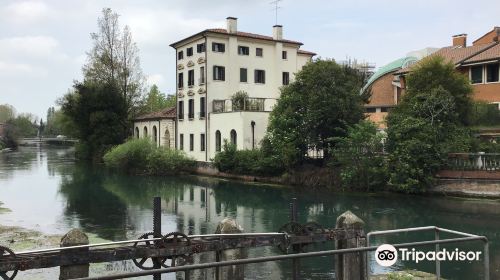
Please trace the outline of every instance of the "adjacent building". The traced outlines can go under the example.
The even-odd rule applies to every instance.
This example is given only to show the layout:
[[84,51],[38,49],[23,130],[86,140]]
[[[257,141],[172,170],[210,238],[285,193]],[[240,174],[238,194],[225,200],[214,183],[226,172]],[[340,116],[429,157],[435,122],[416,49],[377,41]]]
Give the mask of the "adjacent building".
[[214,158],[216,152],[221,151],[224,140],[230,141],[240,149],[252,149],[258,146],[265,133],[268,123],[269,114],[280,95],[280,87],[293,81],[295,75],[316,53],[301,50],[302,42],[283,39],[283,28],[279,25],[273,26],[273,36],[268,36],[238,31],[236,18],[228,17],[226,29],[207,29],[170,45],[176,50],[177,111],[176,128],[176,148],[182,150],[199,161],[208,161]]
[[160,111],[147,114],[137,117],[134,121],[134,138],[148,138],[152,140],[158,146],[163,146],[171,148],[175,148],[175,128],[176,108],[172,107]]

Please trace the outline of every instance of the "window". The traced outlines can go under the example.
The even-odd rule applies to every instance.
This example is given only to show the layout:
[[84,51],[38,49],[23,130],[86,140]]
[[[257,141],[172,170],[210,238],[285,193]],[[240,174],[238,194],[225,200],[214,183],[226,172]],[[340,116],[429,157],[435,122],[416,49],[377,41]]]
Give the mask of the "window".
[[225,79],[225,67],[221,66],[214,66],[213,75],[213,80],[217,80],[224,81]]
[[178,60],[182,60],[183,58],[183,51],[179,51],[178,54]]
[[182,89],[184,84],[183,81],[183,73],[179,73],[178,76],[178,88],[181,89]]
[[283,72],[282,75],[282,84],[285,85],[289,85],[289,72]]
[[184,149],[184,136],[185,135],[181,134],[179,136],[179,149],[182,150]]
[[238,54],[241,55],[247,55],[248,57],[249,53],[249,47],[245,46],[238,46]]
[[237,144],[237,134],[235,130],[233,128],[230,133],[230,139],[232,144],[236,146]]
[[190,144],[189,148],[191,152],[192,151],[194,150],[194,134],[190,134]]
[[367,114],[368,113],[375,113],[376,112],[376,108],[372,107],[368,107],[370,108],[365,108]]
[[287,51],[282,51],[282,59],[286,60],[287,58]]
[[471,76],[471,83],[473,84],[482,83],[483,81],[483,66],[473,66],[470,68]]
[[194,86],[194,70],[189,70],[188,73],[188,86],[190,87]]
[[245,68],[240,68],[240,82],[245,82],[246,84],[247,80],[247,69]]
[[263,56],[263,49],[261,48],[256,48],[256,56],[261,57]]
[[179,101],[178,104],[179,104],[178,107],[179,107],[178,110],[178,116],[179,120],[183,120],[184,118],[184,108],[183,101]]
[[205,84],[205,67],[201,66],[203,67],[200,67],[199,83],[200,85]]
[[225,52],[225,45],[222,43],[214,43],[216,42],[212,43],[212,51],[215,52]]
[[201,151],[205,151],[205,134],[200,134],[200,149]]
[[206,49],[205,44],[206,43],[200,43],[202,44],[197,44],[197,53],[200,53],[205,52]]
[[139,129],[137,126],[135,129],[135,134],[136,138],[139,138]]
[[187,56],[189,57],[193,55],[193,47],[189,47],[191,48],[187,48]]
[[200,118],[205,118],[206,112],[206,106],[205,97],[200,97]]
[[499,64],[488,64],[486,67],[487,72],[486,74],[487,78],[487,82],[498,82],[499,80]]
[[154,143],[157,143],[157,137],[158,139],[157,130],[156,126],[153,126],[153,139]]
[[217,130],[215,134],[215,148],[216,152],[220,152],[221,150],[221,134],[219,130]]
[[147,138],[148,136],[148,130],[146,126],[144,126],[143,131],[143,138]]
[[264,84],[265,82],[265,71],[263,70],[255,70],[255,83],[259,83]]
[[189,119],[193,119],[194,117],[194,99],[189,99],[188,104],[188,117]]
[[382,107],[381,110],[381,112],[389,112],[391,108],[387,107]]

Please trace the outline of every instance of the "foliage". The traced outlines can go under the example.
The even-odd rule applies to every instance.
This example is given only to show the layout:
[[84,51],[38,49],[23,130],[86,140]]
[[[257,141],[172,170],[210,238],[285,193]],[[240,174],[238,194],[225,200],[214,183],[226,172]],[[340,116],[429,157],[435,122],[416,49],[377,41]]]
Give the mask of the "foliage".
[[0,123],[4,123],[8,120],[14,118],[16,114],[15,108],[11,105],[7,104],[4,104],[0,105]]
[[36,120],[35,120],[33,115],[29,114],[20,114],[20,115],[7,121],[8,126],[13,130],[12,132],[16,139],[17,138],[33,137],[37,136],[37,129]]
[[75,132],[76,130],[75,125],[61,110],[57,110],[53,107],[48,108],[46,127],[44,133],[45,135],[54,136],[59,135],[63,135],[71,137],[76,137]]
[[106,150],[113,146],[123,142],[127,135],[127,112],[126,103],[116,84],[107,84],[103,85],[86,82],[82,84],[77,82],[74,86],[74,92],[70,92],[64,96],[60,103],[62,112],[74,126],[74,130],[76,137],[80,140],[77,146],[77,157],[84,159],[92,159],[95,161],[99,161]]
[[235,145],[225,140],[223,146],[223,150],[215,155],[214,162],[215,166],[222,172],[251,175],[270,176],[283,174],[284,169],[279,159],[274,156],[266,155],[261,149],[249,150],[237,150]]
[[19,135],[17,133],[16,129],[8,123],[4,126],[3,136],[0,139],[0,144],[1,148],[17,148],[18,144]]
[[362,97],[359,93],[363,82],[363,77],[357,70],[337,64],[334,60],[317,60],[306,65],[296,76],[296,80],[289,85],[281,88],[281,96],[271,113],[266,140],[272,147],[276,154],[283,156],[283,160],[288,167],[299,164],[303,159],[309,148],[313,148],[325,151],[325,157],[329,158],[328,151],[333,145],[333,137],[344,137],[349,126],[358,122],[364,118],[362,103]]
[[165,175],[177,174],[181,172],[190,170],[195,166],[195,161],[187,157],[184,152],[163,147],[157,147],[153,142],[148,139],[131,139],[123,144],[116,146],[106,153],[103,158],[106,166],[115,169],[124,171],[128,173],[136,174]]
[[383,153],[383,134],[378,132],[376,125],[368,121],[363,121],[348,128],[348,132],[346,137],[336,138],[336,145],[333,151],[334,159],[334,164],[340,165],[341,178],[343,186],[349,188],[362,188],[366,190],[384,186],[387,181],[387,172],[385,160]]
[[153,85],[150,89],[149,93],[143,98],[142,105],[141,114],[156,112],[166,108],[173,107],[176,105],[175,100],[175,96],[171,95],[167,96],[159,90],[157,86]]
[[470,150],[474,141],[471,132],[464,125],[468,120],[471,110],[471,102],[470,97],[472,90],[467,79],[463,75],[456,72],[453,65],[445,62],[439,57],[431,57],[421,61],[408,76],[407,91],[400,105],[392,110],[388,116],[388,134],[387,149],[389,153],[389,169],[390,177],[389,184],[398,190],[408,192],[419,192],[423,191],[434,182],[434,175],[443,165],[449,152],[466,152]]
[[500,111],[497,104],[491,104],[484,102],[476,101],[473,105],[471,115],[471,126],[480,126],[482,127],[487,126],[500,126]]
[[248,99],[248,93],[244,91],[238,91],[231,96],[232,105],[232,109],[235,110],[243,110],[246,102]]
[[84,81],[96,84],[115,84],[124,101],[125,106],[129,117],[133,116],[141,100],[143,84],[144,79],[141,68],[138,54],[139,50],[131,35],[130,29],[127,25],[122,29],[118,22],[119,15],[108,8],[102,9],[102,16],[98,18],[98,32],[90,34],[93,41],[93,47],[91,51],[87,53],[87,63],[83,66]]

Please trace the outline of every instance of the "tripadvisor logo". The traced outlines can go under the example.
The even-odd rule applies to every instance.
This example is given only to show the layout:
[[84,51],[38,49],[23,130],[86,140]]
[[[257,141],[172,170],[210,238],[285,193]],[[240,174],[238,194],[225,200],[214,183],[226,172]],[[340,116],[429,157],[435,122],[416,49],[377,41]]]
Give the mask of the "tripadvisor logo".
[[377,263],[382,266],[386,267],[394,265],[397,261],[399,256],[402,261],[412,261],[416,263],[423,261],[476,261],[480,260],[481,251],[460,251],[459,249],[451,250],[444,249],[437,251],[430,251],[426,252],[417,250],[414,248],[410,249],[404,248],[400,248],[399,251],[393,246],[389,244],[384,244],[379,246],[375,252],[375,258]]

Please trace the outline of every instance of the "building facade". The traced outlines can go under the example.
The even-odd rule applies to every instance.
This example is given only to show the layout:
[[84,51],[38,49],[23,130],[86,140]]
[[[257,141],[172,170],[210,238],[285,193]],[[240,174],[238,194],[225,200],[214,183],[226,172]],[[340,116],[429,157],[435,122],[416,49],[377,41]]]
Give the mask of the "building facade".
[[167,147],[174,149],[175,147],[175,128],[176,108],[172,107],[160,111],[147,114],[137,117],[134,121],[134,138],[148,138],[152,140],[158,147],[162,146]]
[[210,161],[222,147],[225,140],[234,143],[238,149],[252,149],[257,147],[264,136],[268,123],[269,114],[280,95],[280,87],[293,81],[295,75],[316,54],[299,49],[302,43],[283,39],[282,26],[277,25],[273,27],[273,37],[237,31],[237,18],[227,17],[227,29],[207,29],[170,45],[176,50],[177,110],[176,131],[176,147],[199,161]]

